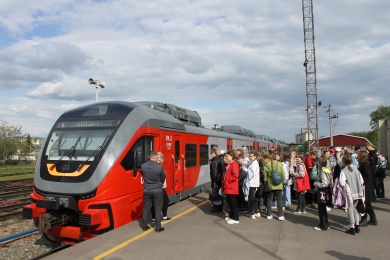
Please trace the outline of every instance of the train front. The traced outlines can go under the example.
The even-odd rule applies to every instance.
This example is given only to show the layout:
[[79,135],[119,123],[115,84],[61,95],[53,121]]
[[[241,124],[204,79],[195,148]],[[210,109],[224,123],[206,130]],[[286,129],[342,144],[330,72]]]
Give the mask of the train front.
[[65,113],[57,120],[41,150],[36,166],[34,178],[34,189],[31,195],[32,203],[23,209],[23,218],[32,219],[41,232],[50,238],[66,244],[73,244],[88,239],[113,228],[111,221],[113,217],[109,204],[100,203],[107,198],[107,190],[101,189],[101,184],[119,152],[113,152],[110,144],[121,124],[133,108],[127,103],[98,103],[69,111]]

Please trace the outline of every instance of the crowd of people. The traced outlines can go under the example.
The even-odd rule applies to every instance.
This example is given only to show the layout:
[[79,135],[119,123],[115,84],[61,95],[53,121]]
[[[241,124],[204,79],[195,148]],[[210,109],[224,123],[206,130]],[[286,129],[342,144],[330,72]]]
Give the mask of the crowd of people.
[[[387,162],[381,152],[376,151],[372,144],[367,143],[364,151],[359,146],[346,148],[334,147],[322,150],[320,154],[313,150],[306,154],[293,152],[281,154],[276,150],[265,150],[261,152],[251,151],[246,147],[226,152],[220,151],[218,147],[212,148],[210,155],[210,175],[211,185],[210,200],[212,204],[211,213],[225,213],[226,224],[239,224],[240,213],[244,213],[248,217],[252,219],[260,218],[263,210],[266,220],[274,219],[272,209],[277,208],[277,219],[281,221],[285,220],[284,211],[292,206],[292,198],[296,198],[297,206],[293,214],[305,214],[307,206],[318,209],[319,225],[313,229],[327,231],[330,227],[327,213],[333,208],[341,208],[348,212],[349,227],[345,232],[352,235],[360,232],[360,226],[378,225],[372,201],[385,198],[384,181]],[[166,178],[164,169],[162,165],[164,158],[162,153],[155,151],[150,151],[149,160],[141,166],[142,182],[144,186],[144,205],[142,227],[144,231],[149,230],[148,221],[152,214],[152,222],[156,224],[155,232],[164,231],[160,221],[171,220],[167,215],[169,200],[166,190]]]
[[313,229],[327,231],[330,227],[327,213],[333,208],[341,208],[347,212],[350,225],[345,232],[352,235],[360,232],[360,226],[378,225],[374,209],[371,203],[377,199],[383,199],[385,195],[383,181],[386,176],[385,172],[387,163],[381,152],[376,151],[372,144],[367,143],[364,150],[360,146],[343,148],[337,147],[331,147],[321,150],[320,155],[315,151],[311,151],[307,154],[292,152],[281,154],[275,150],[265,150],[261,152],[251,151],[246,147],[226,152],[214,147],[210,155],[210,178],[214,192],[209,196],[212,203],[211,213],[225,213],[226,224],[239,224],[240,212],[252,219],[260,218],[262,210],[267,220],[274,219],[272,209],[277,208],[277,219],[281,221],[285,220],[284,213],[285,209],[292,206],[291,197],[296,198],[297,206],[293,214],[306,214],[306,207],[317,208],[319,217],[319,225]]

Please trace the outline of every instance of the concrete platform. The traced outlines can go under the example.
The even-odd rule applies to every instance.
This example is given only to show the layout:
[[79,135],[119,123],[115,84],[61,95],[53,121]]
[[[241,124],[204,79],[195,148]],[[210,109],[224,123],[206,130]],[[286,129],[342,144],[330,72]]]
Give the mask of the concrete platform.
[[[341,209],[333,209],[328,213],[331,224],[331,229],[327,231],[316,231],[312,229],[319,223],[317,210],[308,208],[306,214],[294,215],[291,210],[285,210],[286,221],[279,221],[275,218],[269,221],[263,216],[254,220],[240,214],[240,224],[227,225],[222,214],[211,214],[207,193],[203,193],[169,207],[168,214],[173,220],[164,223],[165,231],[158,234],[151,229],[145,232],[141,230],[139,221],[134,222],[93,239],[86,241],[45,258],[54,260],[99,259],[196,259],[221,259],[225,260],[232,259],[375,259],[390,259],[389,241],[390,237],[390,199],[378,200],[373,205],[379,224],[375,226],[361,227],[361,233],[354,236],[343,233],[348,226],[347,213]],[[390,192],[390,185],[389,180],[385,178],[385,189]],[[273,215],[276,217],[276,210]]]

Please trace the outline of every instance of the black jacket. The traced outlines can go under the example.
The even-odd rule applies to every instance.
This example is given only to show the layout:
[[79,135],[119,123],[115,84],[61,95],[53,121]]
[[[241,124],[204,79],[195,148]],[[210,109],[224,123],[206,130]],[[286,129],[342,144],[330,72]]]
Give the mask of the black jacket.
[[141,167],[141,173],[143,177],[144,181],[144,192],[157,192],[162,191],[163,184],[165,181],[166,176],[163,168],[161,164],[160,164],[155,161],[149,160],[149,161],[142,164]]
[[224,170],[224,166],[222,157],[220,156],[216,156],[210,160],[210,178],[213,185],[215,183],[218,187],[222,187],[222,178]]

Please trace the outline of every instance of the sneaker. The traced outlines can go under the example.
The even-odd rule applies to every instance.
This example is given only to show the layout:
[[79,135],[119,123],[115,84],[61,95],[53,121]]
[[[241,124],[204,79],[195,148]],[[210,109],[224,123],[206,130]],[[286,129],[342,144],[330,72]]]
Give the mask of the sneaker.
[[306,214],[307,213],[306,210],[302,210],[301,212],[302,214]]
[[321,228],[319,227],[314,227],[314,230],[319,231],[321,231]]
[[282,207],[283,212],[285,209],[285,207]]
[[274,205],[273,204],[272,209],[276,209],[278,207]]
[[282,221],[286,219],[284,218],[286,217],[282,216],[277,219],[280,221]]
[[157,221],[154,219],[153,218],[151,222],[154,223]]
[[267,216],[267,220],[269,220],[273,219],[273,218],[272,214],[271,216]]
[[225,217],[225,221],[228,221],[232,219],[229,217]]
[[327,211],[331,211],[331,208],[327,206],[326,205],[326,209]]
[[249,217],[252,219],[256,219],[256,217],[254,213],[250,213],[252,214],[249,214]]
[[301,211],[300,210],[296,210],[295,212],[294,210],[294,214],[301,214]]
[[239,221],[231,219],[227,221],[227,224],[239,224]]
[[173,218],[168,217],[164,217],[163,216],[162,221],[168,221],[172,219]]
[[255,217],[261,217],[261,216],[260,212],[256,212],[255,215]]

